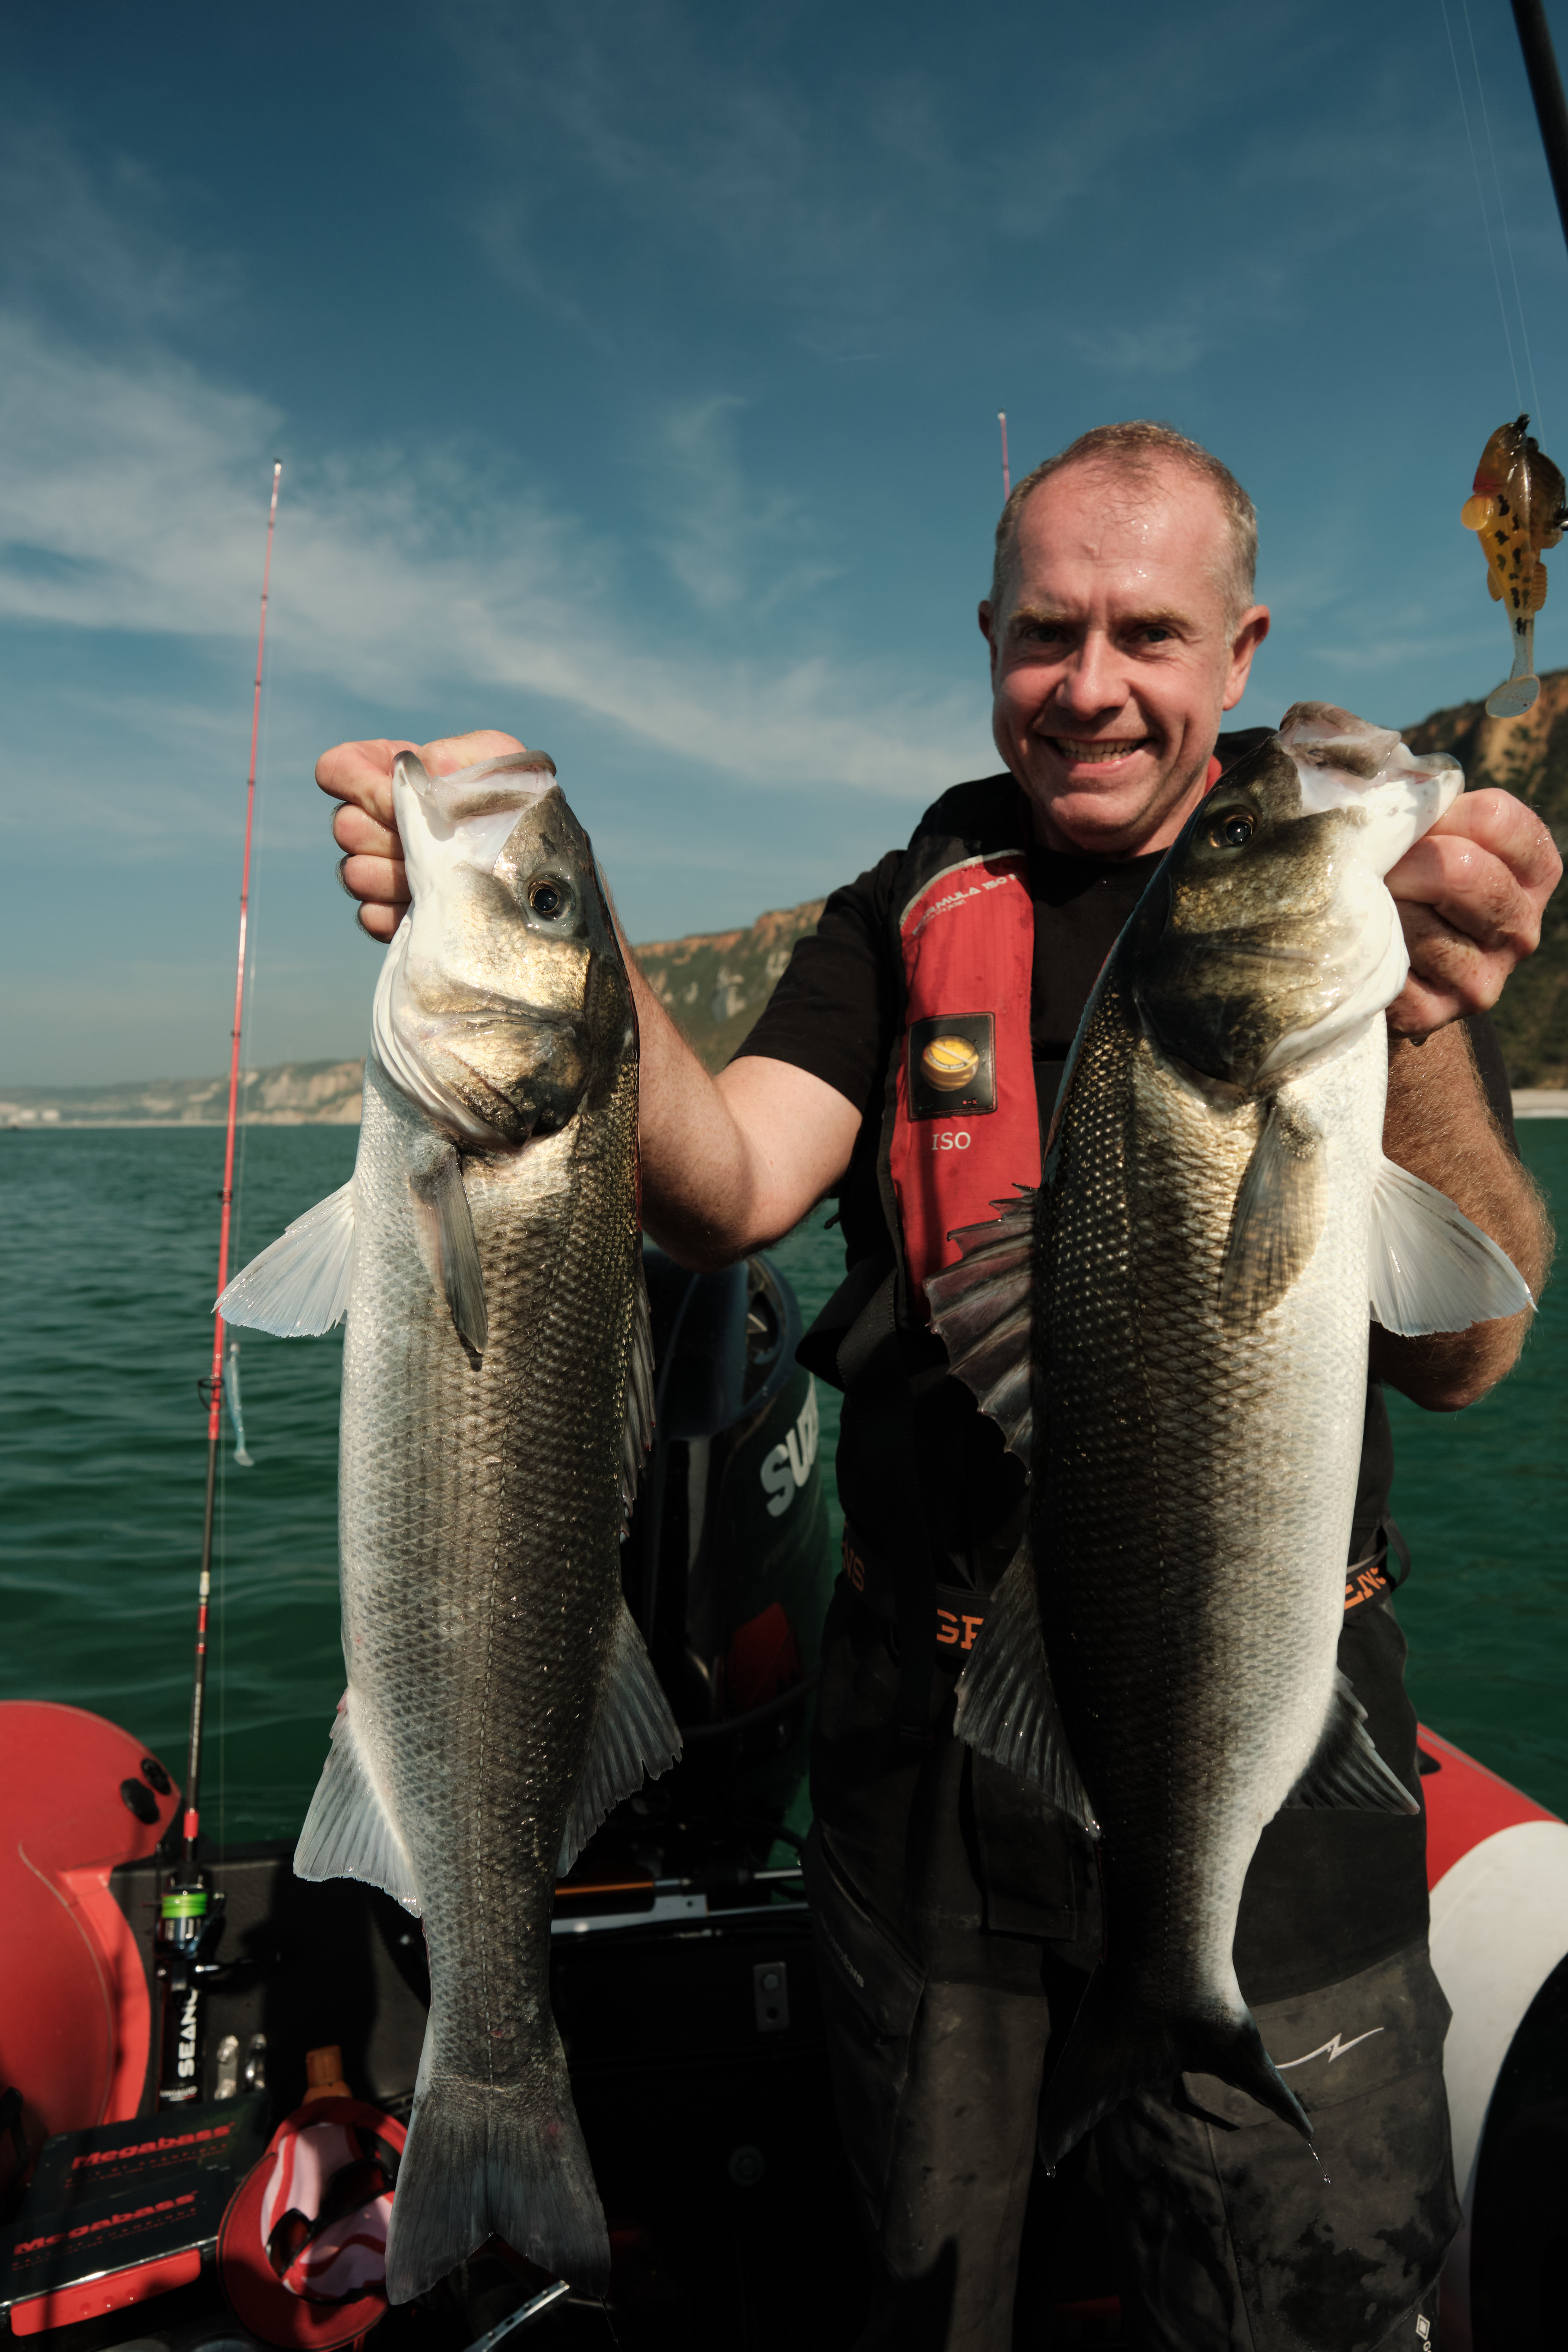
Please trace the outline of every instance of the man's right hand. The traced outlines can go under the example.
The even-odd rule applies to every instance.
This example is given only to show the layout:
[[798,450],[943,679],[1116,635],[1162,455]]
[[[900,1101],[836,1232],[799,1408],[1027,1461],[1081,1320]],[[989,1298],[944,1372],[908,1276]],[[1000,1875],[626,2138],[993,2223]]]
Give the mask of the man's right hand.
[[319,787],[343,803],[334,814],[331,833],[343,855],[337,870],[345,891],[360,903],[357,920],[365,933],[382,943],[392,940],[410,898],[393,806],[392,770],[400,752],[416,751],[428,773],[440,775],[524,747],[510,735],[492,730],[479,730],[420,746],[405,740],[381,739],[340,744],[321,756],[314,771]]

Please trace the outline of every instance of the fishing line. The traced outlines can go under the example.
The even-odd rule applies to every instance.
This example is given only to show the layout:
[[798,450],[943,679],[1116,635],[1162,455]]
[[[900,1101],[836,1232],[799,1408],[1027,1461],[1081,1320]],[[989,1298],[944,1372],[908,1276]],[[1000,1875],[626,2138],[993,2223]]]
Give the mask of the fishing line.
[[1446,0],[1440,0],[1463,122],[1471,158],[1482,222],[1500,307],[1500,317],[1514,385],[1517,408],[1523,409],[1522,394],[1509,327],[1506,303],[1498,265],[1475,145]]
[[1489,122],[1489,118],[1467,0],[1461,0],[1475,77],[1478,99],[1485,129],[1505,244],[1509,257],[1520,329],[1531,389],[1533,408],[1538,433],[1542,427],[1540,401],[1527,326],[1500,177]]

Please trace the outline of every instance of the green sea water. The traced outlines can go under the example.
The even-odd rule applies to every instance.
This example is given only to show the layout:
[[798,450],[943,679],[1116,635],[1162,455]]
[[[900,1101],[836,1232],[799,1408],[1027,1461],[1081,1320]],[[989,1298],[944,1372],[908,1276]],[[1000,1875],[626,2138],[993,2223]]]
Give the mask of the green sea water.
[[[205,1416],[196,1389],[209,1356],[223,1137],[212,1129],[0,1133],[0,1697],[66,1700],[120,1721],[180,1770],[187,1716],[205,1461]],[[1568,1280],[1549,1291],[1521,1368],[1495,1395],[1458,1417],[1426,1415],[1394,1399],[1399,1470],[1394,1500],[1416,1561],[1399,1609],[1412,1639],[1411,1687],[1425,1719],[1555,1809],[1568,1812]],[[342,1677],[337,1630],[335,1478],[341,1336],[290,1343],[246,1333],[241,1363],[250,1470],[224,1450],[204,1822],[222,1839],[288,1836],[297,1829],[317,1777]],[[358,1136],[353,1129],[258,1129],[247,1139],[237,1265],[349,1175]],[[841,1254],[819,1213],[774,1252],[810,1318],[837,1281]],[[1522,1125],[1526,1159],[1568,1224],[1568,1119]],[[832,1461],[837,1398],[823,1391],[823,1460]]]

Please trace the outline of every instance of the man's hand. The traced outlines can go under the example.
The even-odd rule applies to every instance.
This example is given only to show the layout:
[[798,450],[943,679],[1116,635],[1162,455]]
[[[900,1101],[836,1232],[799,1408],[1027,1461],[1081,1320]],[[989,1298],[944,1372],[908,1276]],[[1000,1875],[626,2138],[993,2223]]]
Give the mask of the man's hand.
[[348,895],[361,902],[357,919],[363,930],[380,942],[392,940],[410,897],[393,809],[392,770],[400,752],[416,751],[428,773],[440,775],[524,747],[512,736],[492,730],[479,730],[419,747],[405,740],[382,739],[340,744],[321,756],[314,773],[320,788],[342,803],[332,819],[333,838],[345,854],[339,865],[339,877]]
[[1495,1004],[1511,971],[1538,947],[1542,911],[1563,870],[1548,828],[1526,804],[1501,790],[1465,793],[1388,873],[1387,886],[1398,906],[1411,962],[1410,977],[1386,1013],[1390,1029],[1396,1035],[1422,1037],[1454,1021]]

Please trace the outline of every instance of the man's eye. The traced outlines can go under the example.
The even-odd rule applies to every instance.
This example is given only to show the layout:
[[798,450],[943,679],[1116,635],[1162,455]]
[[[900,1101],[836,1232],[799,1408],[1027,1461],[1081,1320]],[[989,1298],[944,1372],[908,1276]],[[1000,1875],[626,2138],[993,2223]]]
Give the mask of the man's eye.
[[1245,812],[1234,811],[1215,818],[1208,830],[1208,841],[1214,847],[1234,849],[1246,846],[1253,837],[1255,827],[1253,818]]

